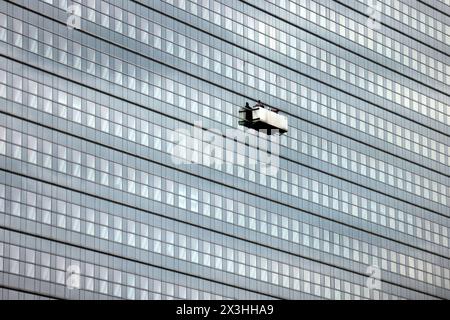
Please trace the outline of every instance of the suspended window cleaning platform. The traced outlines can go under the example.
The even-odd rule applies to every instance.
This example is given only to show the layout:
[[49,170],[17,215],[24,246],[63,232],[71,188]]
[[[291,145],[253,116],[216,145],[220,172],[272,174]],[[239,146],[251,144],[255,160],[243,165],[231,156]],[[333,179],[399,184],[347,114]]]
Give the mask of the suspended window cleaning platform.
[[279,132],[281,134],[288,132],[288,124],[287,117],[279,114],[277,109],[265,107],[260,101],[255,106],[251,107],[247,101],[246,106],[239,110],[239,124],[258,131],[265,130],[268,135]]

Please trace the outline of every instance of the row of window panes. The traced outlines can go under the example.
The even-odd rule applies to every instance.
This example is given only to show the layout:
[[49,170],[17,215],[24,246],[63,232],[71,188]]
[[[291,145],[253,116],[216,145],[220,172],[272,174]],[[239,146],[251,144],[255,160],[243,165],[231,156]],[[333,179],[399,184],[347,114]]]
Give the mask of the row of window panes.
[[[436,196],[432,196],[433,199],[437,199],[436,198]],[[427,184],[431,185],[434,183],[429,183]],[[437,200],[441,202],[443,201],[441,200]],[[122,84],[121,80],[120,83],[121,84]],[[427,194],[426,191],[425,194]],[[173,87],[173,82],[172,85]],[[426,185],[426,180],[425,183]],[[134,81],[133,83],[135,83]],[[434,201],[436,200],[432,200]],[[173,99],[173,98],[172,97],[172,99]],[[170,100],[170,99],[169,98],[169,100]],[[173,103],[173,102],[172,101],[172,103]],[[442,188],[441,187],[441,189],[442,189]],[[444,189],[445,189],[445,188],[444,187]]]
[[[185,61],[187,52],[191,57],[191,62],[199,64],[196,53],[200,52],[200,57],[205,67],[220,73],[222,67],[224,75],[237,81],[244,82],[260,90],[269,93],[270,85],[281,88],[280,93],[270,92],[270,93],[286,101],[285,94],[280,84],[286,83],[287,87],[292,87],[298,85],[269,71],[224,53],[223,58],[221,53],[207,45],[191,39],[155,23],[146,21],[146,26],[150,25],[150,29],[154,30],[154,43],[149,45],[161,50],[163,47],[167,53],[174,55],[180,48]],[[398,104],[442,122],[450,123],[450,113],[447,112],[445,104],[412,89],[373,73],[355,65],[350,62],[338,57],[333,58],[331,54],[324,51],[316,56],[326,59],[321,60],[325,67],[323,71],[327,72],[327,64],[331,74],[345,81],[349,81],[358,86],[380,96]],[[108,16],[104,26],[120,33],[124,33],[121,20],[116,20],[122,26],[117,29],[117,23],[110,26],[109,20],[115,20]],[[343,66],[339,76],[337,73],[335,64]],[[237,74],[233,75],[233,66],[243,65],[242,69],[237,66]],[[306,63],[307,55],[304,51],[301,60]],[[111,12],[122,9],[111,5]],[[308,50],[305,47],[305,51],[321,51],[319,48]],[[272,81],[272,74],[280,80]],[[309,58],[316,62],[315,54]],[[366,73],[368,73],[368,82],[366,83]],[[292,57],[297,59],[297,53]],[[164,38],[161,33],[167,34]],[[187,43],[191,45],[190,51]],[[209,60],[214,62],[211,66]],[[214,59],[210,60],[210,54]],[[272,85],[277,82],[278,86]],[[386,81],[386,86],[382,85]],[[244,72],[246,76],[244,81]],[[257,71],[252,74],[253,70]]]
[[[36,193],[7,186],[0,184],[0,212],[5,212],[6,208],[10,208],[11,215],[25,218],[34,221],[39,221],[45,224],[53,224],[54,226],[93,236],[97,233],[100,238],[147,250],[153,246],[155,252],[161,253],[160,247],[164,231],[157,227],[104,212],[96,210],[54,198],[47,197]],[[325,252],[368,265],[379,265],[382,269],[432,284],[433,272],[438,273],[435,282],[450,290],[450,269],[442,268],[443,275],[440,269],[428,262],[390,250],[366,243],[304,222],[293,220],[273,214],[264,212],[260,214],[261,220],[253,219],[255,223],[252,229],[256,230],[256,220],[264,233],[287,240],[291,238],[293,242]],[[166,234],[166,242],[174,245],[174,233],[168,230]],[[185,235],[178,235],[180,247],[187,248]],[[233,203],[227,202],[227,212],[233,215]],[[186,197],[186,186],[179,184],[178,189],[183,186],[181,194]],[[244,207],[240,205],[236,213],[243,213]],[[195,240],[193,249],[197,250],[199,240]],[[184,260],[187,258],[184,250],[180,258]],[[237,225],[243,226],[244,214],[240,221]],[[279,235],[277,224],[283,226]],[[11,201],[4,199],[9,193]],[[125,211],[123,207],[113,212]],[[249,215],[256,218],[256,211]],[[287,230],[289,225],[296,231]],[[138,212],[135,216],[140,216]]]
[[[300,131],[299,135],[301,140],[297,140],[297,130],[291,130],[291,147],[296,150],[300,143],[300,151],[314,157],[371,178],[433,201],[445,205],[448,191],[445,185],[397,167],[363,154],[359,154],[353,150],[311,134]],[[9,84],[7,79],[12,82],[13,87],[0,88],[0,96],[7,97],[7,89],[13,91],[10,95],[15,103],[24,103],[23,92],[31,91],[26,101],[31,104],[30,107],[37,108],[37,99],[42,98],[44,102],[42,106],[46,112],[53,112],[57,115],[66,119],[72,114],[72,121],[82,123],[81,99],[60,90],[53,89],[4,71],[0,69],[0,83]],[[157,139],[154,143],[161,150],[161,127],[157,124],[150,123],[108,108],[87,100],[85,125],[95,128],[97,124],[99,130],[123,137],[123,127],[128,133],[128,139],[136,143],[136,135],[141,136],[141,144],[148,146],[149,138]],[[194,138],[185,136],[184,133],[165,128],[163,138],[169,141],[170,149],[175,143],[178,155],[201,158],[210,157],[209,153],[203,153],[202,143],[195,143]],[[219,170],[225,169],[228,173],[233,174],[234,153],[218,146],[214,150],[219,151],[209,161]],[[254,152],[249,152],[249,162],[254,163],[258,162],[256,148]],[[238,175],[245,175],[246,167],[240,167]],[[51,100],[59,101],[59,105],[53,109]],[[144,131],[136,130],[138,122]],[[154,137],[149,136],[149,132],[155,132]],[[24,90],[24,81],[28,89]],[[75,108],[70,108],[71,101]],[[249,178],[256,175],[252,173]],[[273,188],[278,188],[276,183]],[[42,92],[41,96],[37,92]],[[96,117],[96,113],[101,117]],[[246,155],[236,155],[242,157]]]
[[[394,0],[377,0],[376,3],[375,8],[380,8],[382,13],[435,39],[447,45],[450,45],[450,26],[445,24],[429,15],[416,9],[402,1]],[[362,3],[369,6],[375,1],[372,0],[356,0]]]
[[[62,101],[56,97],[61,97],[57,90],[34,83],[29,84],[31,80],[25,80],[24,87],[33,88],[35,95],[38,91],[52,94],[51,99],[53,96],[53,90],[55,93],[55,99],[63,103],[62,105],[56,105],[52,108],[52,103],[48,104],[48,112],[54,110],[55,115],[61,116],[61,114],[65,115],[63,118],[79,123],[83,123],[93,128],[98,127],[105,132],[111,132],[119,137],[123,137],[131,142],[138,140],[140,144],[160,150],[167,150],[167,143],[166,136],[171,135],[173,130],[159,126],[160,125],[143,120],[139,120],[132,116],[128,115],[123,115],[120,111],[114,110],[111,111],[104,106],[100,106],[88,101],[85,105],[90,110],[86,110],[86,117],[81,118],[82,104],[82,100],[75,96],[65,97]],[[299,177],[291,172],[289,175],[293,184],[290,184],[290,193],[295,196],[299,196],[298,185]],[[288,193],[288,186],[287,182],[288,172],[281,169],[281,190]],[[433,237],[426,237],[426,239],[445,246],[448,246],[448,239],[442,238],[436,233]],[[0,140],[0,154],[6,154],[6,141]],[[104,111],[103,116],[96,118],[90,114],[95,114],[95,109]],[[33,150],[37,149],[37,140],[33,140],[32,145],[27,147]],[[110,111],[115,120],[111,125],[107,119]],[[32,151],[33,156],[28,161],[37,162],[36,153]],[[390,219],[388,226],[395,229],[396,223]],[[256,172],[247,174],[249,177],[256,181]],[[6,138],[6,128],[0,127],[3,138]],[[277,184],[270,183],[272,188],[278,188],[279,180]],[[302,133],[302,137],[306,137],[305,142],[308,142],[307,133]],[[403,216],[403,213],[393,214],[393,217]],[[414,230],[409,227],[399,229],[403,232],[409,229]],[[367,214],[363,214],[363,218],[367,219],[369,218]],[[382,223],[386,226],[386,219],[382,219]],[[16,143],[22,140],[18,135]],[[388,207],[384,212],[394,209]],[[76,105],[76,108],[71,108],[70,105]],[[411,216],[411,222],[416,219]],[[233,175],[233,171],[226,170]],[[267,181],[259,179],[259,182]],[[226,168],[233,168],[231,165]],[[32,99],[24,99],[29,101]]]
[[[450,120],[450,114],[446,109],[445,104],[439,101],[433,99],[393,81],[389,80],[378,74],[374,74],[360,66],[355,65],[349,61],[345,60],[317,47],[298,39],[299,45],[295,44],[295,40],[289,41],[295,46],[287,50],[281,50],[281,53],[289,51],[289,55],[296,60],[299,55],[302,62],[307,63],[307,53],[313,53],[310,58],[312,66],[316,68],[322,63],[321,70],[345,81],[349,81],[353,84],[368,90],[375,94],[379,95],[392,101],[426,115],[429,113],[425,110],[419,111],[419,103],[430,106],[437,112],[437,118],[442,122],[447,115]],[[238,66],[242,64],[247,73],[250,74],[249,83],[251,86],[251,77],[256,75],[258,86],[255,81],[254,87],[266,92],[273,80],[269,81],[271,75],[270,71],[259,68],[252,64],[246,62],[240,63],[238,58],[227,55],[223,58],[214,54],[214,60],[222,61],[227,65],[233,65]],[[150,21],[150,29],[160,30],[154,34],[157,38],[159,32],[166,33],[166,38],[176,48],[181,42],[174,40],[174,36],[173,31]],[[198,50],[204,54],[205,58],[209,58],[211,51],[211,57],[214,50],[206,45],[198,42]],[[249,20],[244,26],[261,25],[257,28],[265,29],[268,28],[264,23],[260,22],[251,24]],[[277,82],[285,82],[289,88],[289,80],[285,79],[278,75],[274,75],[281,79]],[[232,77],[232,71],[227,75],[227,66],[225,66],[225,75]],[[262,33],[254,32],[262,37],[270,38]],[[261,79],[268,79],[265,84],[261,86]],[[166,47],[166,51],[172,54],[174,50]],[[117,32],[125,34],[124,28]],[[432,118],[435,118],[434,111],[431,111]],[[268,43],[271,41],[264,41],[260,44]],[[185,50],[189,51],[189,47],[185,46]],[[231,61],[237,59],[237,64]],[[250,73],[255,68],[255,74]],[[297,47],[302,49],[296,52]],[[339,76],[337,69],[341,70]],[[274,95],[280,97],[279,93]],[[164,47],[164,40],[161,46]],[[382,85],[386,81],[386,86]],[[386,94],[382,91],[386,89]],[[318,63],[315,62],[317,57]],[[403,99],[400,95],[404,95]],[[252,39],[255,37],[248,37]],[[110,6],[114,8],[118,7]]]
[[[164,299],[201,299],[205,300],[214,299],[223,300],[227,297],[165,281],[160,280],[104,266],[66,257],[2,242],[0,242],[0,271],[35,279],[54,284],[65,286],[74,285],[67,270],[80,270],[79,281],[75,280],[80,289],[97,293],[115,298],[148,300],[153,299],[157,300]],[[78,278],[78,274],[71,276]]]
[[[290,56],[294,59],[298,59],[299,55],[302,62],[307,63],[307,58],[306,53],[312,53],[311,60],[312,67],[320,69],[325,72],[346,81],[350,81],[351,83],[389,100],[423,114],[449,123],[450,115],[446,110],[444,102],[438,101],[397,83],[383,77],[382,75],[374,74],[363,68],[321,49],[309,44],[299,39],[300,43],[298,47],[294,40],[287,41],[288,37],[284,36],[286,44],[281,44],[280,49],[272,48],[275,50]],[[248,21],[240,26],[245,32],[248,39],[254,40],[260,38],[256,41],[262,45],[269,44],[273,39],[274,46],[278,41],[268,36],[271,32],[262,31],[271,29],[263,22],[247,17]],[[435,110],[430,112],[429,116],[425,110],[419,111],[419,101]],[[297,47],[304,48],[305,54],[301,50],[297,55],[296,50]],[[339,77],[336,71],[336,66],[342,68]],[[318,64],[324,64],[319,68],[315,61],[316,57],[320,60]],[[446,83],[450,85],[450,76],[446,75]],[[256,29],[264,32],[258,32],[250,28],[256,26]],[[402,102],[400,95],[404,95],[404,102]],[[443,73],[441,73],[440,80],[443,81]],[[387,50],[391,50],[391,46],[387,46]],[[368,84],[364,83],[365,79],[368,79]],[[433,116],[436,110],[438,116]],[[386,87],[383,86],[383,82],[386,82]],[[444,68],[443,64],[441,68],[442,72]],[[450,66],[448,66],[449,70],[448,74],[450,74]],[[382,87],[386,90],[385,94]],[[396,60],[400,60],[399,56]],[[211,15],[214,12],[210,11]],[[283,50],[282,46],[285,46]]]
[[377,53],[404,65],[416,71],[448,85],[450,84],[450,65],[444,63],[440,60],[425,54],[380,32],[369,27],[369,23],[363,24],[358,22],[329,8],[324,5],[310,0],[310,6],[307,6],[305,2],[298,4],[293,1],[285,0],[267,0],[271,3],[283,9],[326,29]]
[[[86,166],[81,166],[81,155],[78,151],[75,156],[79,164],[74,166],[77,175],[81,177],[80,171],[85,173],[86,179],[92,181],[100,180],[100,184],[108,186],[110,179],[116,189],[122,190],[123,189],[130,193],[139,194],[139,189],[145,199],[149,197],[149,190],[154,190],[153,199],[157,201],[163,201],[170,205],[175,205],[175,199],[178,207],[182,209],[187,209],[186,186],[167,179],[165,181],[163,189],[161,178],[156,176],[153,181],[153,186],[149,188],[150,183],[149,174],[115,163],[111,166],[114,170],[114,175],[109,175],[109,161],[86,154]],[[214,206],[210,207],[210,202],[211,198],[207,195],[203,200],[209,205],[203,206],[203,210],[220,220],[225,219],[231,223],[233,220],[233,201],[226,202],[227,207],[225,213],[222,211],[222,200],[220,196],[214,194]],[[52,162],[58,161],[58,170],[66,173],[66,161],[70,164],[66,159],[68,154],[74,154],[74,152],[67,152],[67,148],[61,146],[56,148],[58,151],[58,155],[64,159],[52,159],[52,156],[48,156],[47,161],[43,158],[44,163],[50,168]],[[319,204],[319,185],[316,181],[312,181],[312,201]],[[198,212],[198,191],[192,194],[195,205],[190,207],[192,211]],[[20,152],[16,146],[11,145],[11,151],[14,157],[20,157]],[[47,154],[51,153],[52,146],[51,142],[46,148],[44,139],[44,149],[47,149]],[[16,131],[12,131],[12,139],[18,141],[17,134],[21,134]],[[307,201],[310,197],[307,193],[303,192],[302,197]],[[95,162],[100,163],[100,170],[95,170]],[[302,178],[302,183],[308,187],[308,180]],[[178,197],[174,191],[177,185],[179,190]],[[128,177],[124,178],[122,174],[125,171]],[[332,201],[332,206],[336,205],[338,201]],[[41,157],[33,156],[33,160]],[[137,183],[135,181],[143,182],[143,184]],[[162,196],[166,196],[164,200]],[[413,273],[410,277],[414,277]],[[328,188],[326,192],[328,195]]]
[[[340,295],[332,297],[318,288],[311,290],[314,286],[326,288],[339,288],[343,287],[345,292],[353,294],[353,298],[367,298],[378,299],[380,292],[376,290],[369,290],[367,287],[309,270],[251,254],[212,243],[158,228],[152,228],[150,232],[157,240],[152,241],[155,246],[148,248],[145,245],[144,250],[154,252],[216,269],[234,273],[285,287],[326,298],[338,299]],[[56,268],[65,274],[66,266],[63,260],[56,260]],[[8,256],[18,262],[20,256],[18,251],[20,247],[14,246],[14,252]],[[17,264],[9,272],[18,274]],[[61,278],[57,283],[64,284],[64,279]],[[119,276],[114,282],[122,283]],[[2,248],[0,248],[0,257],[3,256]],[[101,275],[108,275],[104,271]],[[91,272],[88,276],[94,276]]]
[[[81,276],[80,289],[95,292],[117,298],[146,300],[151,299],[198,299],[207,300],[212,299],[223,300],[227,297],[167,282],[131,273],[69,258],[27,248],[23,248],[5,243],[0,243],[4,248],[5,253],[9,252],[16,257],[22,250],[26,250],[27,257],[34,261],[26,261],[18,260],[5,256],[0,256],[0,270],[15,275],[21,275],[25,277],[38,279],[44,281],[63,285],[67,282],[65,269],[56,269],[53,264],[66,265],[70,263],[80,266],[92,276]],[[309,281],[299,281],[301,288],[316,295],[331,299],[399,299],[398,296],[374,290],[371,297],[368,289],[350,282],[337,279],[332,283],[329,276],[322,276],[325,280],[324,284],[330,287],[322,286],[315,283],[315,279],[310,276]],[[46,264],[41,265],[36,261],[42,261]],[[52,262],[49,266],[48,261]]]
[[[433,160],[443,163],[450,163],[450,157],[445,155],[445,148],[450,154],[450,147],[444,145],[433,140],[417,134],[399,126],[395,125],[388,121],[373,116],[360,110],[360,117],[364,117],[368,118],[369,124],[353,118],[352,116],[356,116],[356,108],[340,103],[339,108],[342,113],[349,112],[350,116],[341,115],[337,120],[356,129],[358,124],[360,130],[379,138],[403,147],[413,152],[418,153]],[[327,97],[312,90],[308,91],[306,87],[301,88],[300,106],[303,107],[307,106],[309,110],[324,116],[330,117],[336,121],[337,115],[335,111],[331,109],[336,109],[336,100],[330,97],[330,102],[331,108],[326,108],[325,105],[328,101]],[[128,79],[128,88],[134,90],[140,85],[136,80],[136,67],[130,64],[125,63],[117,59],[112,60],[119,63],[122,71],[122,64],[128,67],[129,73],[121,74],[123,72],[111,71],[111,79],[113,73],[115,83],[121,85]],[[74,56],[73,59],[77,68],[81,68],[81,62],[86,61],[85,67],[88,73],[95,74],[96,64]],[[141,79],[141,90],[144,94],[148,94],[149,89],[147,84],[148,80],[148,73],[143,73],[144,83]],[[165,97],[169,102],[174,103],[174,98],[170,88],[173,88],[174,82],[169,79],[168,85],[169,91]],[[109,69],[98,65],[97,69],[101,71],[103,77],[109,79]],[[101,60],[109,66],[109,59],[107,55],[101,54]],[[184,95],[179,102],[182,108],[186,108],[186,100]],[[232,124],[232,118],[228,113],[225,117],[227,125]],[[221,115],[220,111],[214,111],[214,117],[220,121]],[[324,104],[319,111],[317,102],[319,96]],[[292,102],[298,103],[297,95],[290,94]],[[209,117],[209,107],[204,106],[203,113]],[[160,91],[156,90],[153,94],[159,99],[161,99]],[[64,52],[62,56],[64,57],[63,63],[67,64],[67,53]],[[309,94],[314,101],[307,100],[303,97]],[[50,50],[45,53],[51,58],[54,58]],[[179,88],[186,90],[185,86],[178,84]],[[196,104],[193,112],[198,112],[198,107]],[[402,129],[406,138],[400,137]],[[227,104],[227,111],[231,110],[231,105]],[[429,148],[419,144],[420,143],[431,146]],[[81,56],[81,46],[77,50]],[[95,62],[95,54],[91,54],[92,58]],[[392,135],[395,129],[397,136]],[[375,119],[377,123],[378,128],[375,127]],[[386,127],[387,131],[382,129]]]
[[[438,146],[431,146],[432,150],[430,151],[423,149],[425,156],[428,156],[437,161],[444,163],[446,163],[445,155],[443,154],[439,155],[433,154],[434,152],[433,150],[441,150],[441,152],[444,152],[445,146],[437,144]],[[408,150],[414,149],[416,153],[420,152],[420,147],[413,144],[417,142],[407,141],[413,136],[405,128],[405,134],[407,137],[403,144],[405,144],[405,148],[410,149]],[[387,125],[383,125],[383,120],[381,120],[380,124],[382,128],[386,126],[389,130],[390,122],[386,122]],[[392,135],[387,134],[387,138],[388,142],[393,143]],[[353,125],[354,120],[350,118],[350,121],[347,122],[354,127],[356,126],[356,121]],[[374,127],[369,125],[369,130],[361,129],[364,131],[371,131],[374,136],[374,130],[370,127]],[[414,135],[414,141],[419,140],[419,135]],[[396,141],[395,143],[401,145],[402,141]],[[120,76],[120,79],[124,78],[124,76]],[[294,101],[298,101],[297,97]],[[398,126],[396,131],[402,131],[398,130]],[[431,142],[432,145],[435,143]],[[430,153],[427,155],[428,151]],[[343,111],[345,112],[345,110],[340,110]],[[303,87],[300,91],[302,91]],[[371,123],[373,122],[375,121],[371,121]],[[345,109],[345,107],[342,108]],[[448,163],[448,158],[447,161]]]
[[[165,138],[168,136],[173,136],[174,129],[162,127],[158,124],[135,118],[134,116],[122,114],[120,111],[108,108],[52,88],[35,82],[22,77],[14,76],[16,80],[16,87],[23,90],[32,92],[33,98],[26,98],[25,100],[36,102],[36,96],[38,92],[43,92],[45,97],[52,100],[44,100],[42,106],[46,112],[52,112],[62,118],[84,124],[92,128],[98,127],[101,131],[110,132],[117,136],[122,137],[132,142],[137,142],[144,146],[149,146],[156,149],[169,151],[172,144]],[[272,188],[279,189],[283,192],[288,192],[288,186],[292,195],[299,196],[299,192],[298,185],[300,180],[297,174],[289,173],[289,176],[292,183],[287,184],[288,176],[288,172],[282,169],[280,172],[281,180],[272,178],[270,185]],[[442,238],[436,233],[433,237],[426,237],[427,241],[431,241],[448,247],[448,239]],[[377,213],[375,213],[375,223],[381,223],[395,229],[397,224],[392,221],[387,224],[386,218],[376,219]],[[256,171],[249,169],[248,176],[249,180],[256,181]],[[6,153],[6,146],[5,142],[0,140],[0,153]],[[244,177],[246,168],[240,167],[237,171],[237,176]],[[267,184],[267,177],[261,175],[258,183]],[[233,174],[233,166],[226,166],[227,173]],[[362,219],[370,219],[370,214],[361,214]],[[301,136],[306,138],[304,142],[308,142],[307,133],[302,132]],[[384,212],[394,209],[389,207],[385,210],[381,211],[383,217],[386,213]],[[391,218],[403,216],[400,212],[392,216],[390,213]],[[53,95],[55,100],[62,104],[52,105]],[[411,228],[400,228],[400,232],[405,232]],[[4,127],[2,136],[6,137],[6,132]],[[100,117],[95,117],[96,109],[98,114],[100,112]],[[326,190],[334,188],[330,186],[325,186]],[[417,218],[410,217],[411,223],[415,225],[412,221]],[[36,141],[31,148],[32,149],[36,148]],[[22,99],[16,100],[16,102],[23,103]],[[37,108],[37,103],[32,105],[33,108]],[[358,214],[358,209],[351,214]],[[112,123],[109,122],[110,114]],[[18,96],[18,90],[14,96]],[[82,117],[82,111],[86,115]],[[216,169],[222,169],[222,167],[216,167]],[[128,106],[126,110],[131,110]]]

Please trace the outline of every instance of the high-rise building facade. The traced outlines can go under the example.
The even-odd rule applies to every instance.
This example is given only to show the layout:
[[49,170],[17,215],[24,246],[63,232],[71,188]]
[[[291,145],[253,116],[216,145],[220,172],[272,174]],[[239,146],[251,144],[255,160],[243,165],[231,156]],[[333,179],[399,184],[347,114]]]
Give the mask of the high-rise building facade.
[[[0,0],[0,298],[135,299],[450,299],[450,107],[450,2],[427,0],[266,0]],[[252,106],[258,101],[288,120],[288,133],[270,135],[244,127],[239,122],[239,111],[247,102]]]

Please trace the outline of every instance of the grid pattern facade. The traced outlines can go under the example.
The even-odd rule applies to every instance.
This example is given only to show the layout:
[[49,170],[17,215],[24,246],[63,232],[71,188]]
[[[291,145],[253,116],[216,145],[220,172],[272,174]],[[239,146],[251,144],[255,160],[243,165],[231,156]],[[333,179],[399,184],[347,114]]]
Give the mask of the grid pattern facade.
[[[0,299],[450,299],[450,104],[450,9],[448,1],[370,0],[315,1],[311,0],[38,0],[0,0]],[[289,132],[279,137],[279,163],[275,174],[270,174],[258,162],[257,149],[222,134],[238,127],[238,109],[246,103],[259,101],[278,108],[289,118]],[[201,144],[190,143],[186,133],[199,129],[204,135],[227,142],[212,151]],[[201,164],[181,164],[174,160],[174,149],[179,159],[189,155]],[[380,270],[379,288],[370,287],[372,268]],[[78,287],[70,287],[72,268],[77,270]],[[250,139],[262,136],[240,128]],[[79,19],[80,25],[74,28],[70,19]],[[229,148],[233,142],[244,148]]]

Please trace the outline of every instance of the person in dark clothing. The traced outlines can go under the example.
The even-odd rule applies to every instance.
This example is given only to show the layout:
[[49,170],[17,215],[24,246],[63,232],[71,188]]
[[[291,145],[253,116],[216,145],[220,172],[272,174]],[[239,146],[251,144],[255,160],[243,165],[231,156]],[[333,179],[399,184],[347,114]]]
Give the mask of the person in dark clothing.
[[256,107],[259,107],[264,108],[264,106],[260,100],[259,99],[256,105]]

